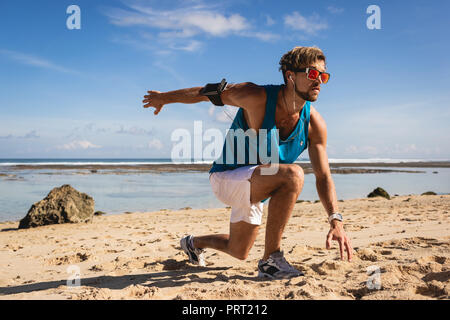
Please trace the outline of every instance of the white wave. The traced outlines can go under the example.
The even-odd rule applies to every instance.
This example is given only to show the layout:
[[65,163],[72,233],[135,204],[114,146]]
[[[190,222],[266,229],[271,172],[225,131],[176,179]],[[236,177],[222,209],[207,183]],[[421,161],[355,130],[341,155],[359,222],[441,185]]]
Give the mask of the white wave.
[[[449,159],[402,159],[380,158],[358,159],[348,159],[330,158],[328,163],[390,163],[413,162],[446,162],[450,161]],[[295,161],[295,163],[310,163],[310,159],[303,159]]]
[[[212,164],[213,160],[178,161],[120,161],[78,161],[74,162],[70,161],[65,161],[50,160],[46,161],[36,161],[30,162],[24,161],[4,162],[0,162],[0,167],[24,165],[37,166],[62,165],[65,166],[84,166],[88,165],[109,166],[128,165],[126,166],[149,165],[180,164]],[[402,159],[380,158],[358,159],[348,159],[330,158],[328,163],[390,163],[413,162],[433,162],[437,161],[442,162],[448,162],[450,159]],[[297,163],[310,163],[310,159],[299,159],[294,162]]]

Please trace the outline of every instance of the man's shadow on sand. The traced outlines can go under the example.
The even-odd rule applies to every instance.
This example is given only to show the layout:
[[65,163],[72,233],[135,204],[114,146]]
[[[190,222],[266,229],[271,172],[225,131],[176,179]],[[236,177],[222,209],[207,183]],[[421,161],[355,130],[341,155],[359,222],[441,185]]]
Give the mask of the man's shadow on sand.
[[[233,267],[200,267],[188,265],[185,261],[181,262],[173,259],[169,259],[160,263],[164,265],[163,270],[167,271],[153,273],[124,275],[122,276],[103,276],[80,279],[81,285],[90,287],[114,289],[123,289],[131,285],[141,285],[161,288],[182,286],[196,282],[200,283],[227,282],[234,279],[256,281],[266,281],[255,276],[254,277],[241,275],[227,276],[220,272],[214,278],[201,276],[202,273],[213,271],[225,271]],[[0,295],[6,295],[23,293],[27,293],[51,289],[55,289],[61,286],[67,286],[67,280],[61,280],[57,281],[53,281],[33,283],[6,287],[0,287]]]

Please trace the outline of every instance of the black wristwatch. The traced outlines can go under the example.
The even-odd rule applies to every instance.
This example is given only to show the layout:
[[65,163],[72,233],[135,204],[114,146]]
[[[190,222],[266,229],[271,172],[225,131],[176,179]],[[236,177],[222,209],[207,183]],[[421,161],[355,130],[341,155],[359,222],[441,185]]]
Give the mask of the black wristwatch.
[[212,103],[217,106],[224,106],[224,105],[221,99],[221,94],[225,89],[227,84],[226,79],[222,79],[221,83],[207,84],[200,92],[202,95],[207,96]]

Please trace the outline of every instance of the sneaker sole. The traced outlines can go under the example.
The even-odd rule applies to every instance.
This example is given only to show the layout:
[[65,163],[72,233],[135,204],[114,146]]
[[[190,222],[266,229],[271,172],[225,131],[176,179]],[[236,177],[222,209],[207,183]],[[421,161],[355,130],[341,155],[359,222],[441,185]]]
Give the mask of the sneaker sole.
[[258,273],[258,278],[262,278],[275,279],[275,277],[271,275],[264,273],[260,271]]
[[289,279],[296,277],[304,276],[304,274],[292,275],[284,277],[279,277],[273,276],[269,274],[259,271],[258,274],[258,278],[266,278],[274,280],[278,280]]

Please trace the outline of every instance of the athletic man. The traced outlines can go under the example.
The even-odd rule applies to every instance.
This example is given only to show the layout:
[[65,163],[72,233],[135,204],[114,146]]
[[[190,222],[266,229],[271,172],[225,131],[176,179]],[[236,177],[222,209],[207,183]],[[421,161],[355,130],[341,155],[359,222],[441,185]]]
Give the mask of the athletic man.
[[[315,47],[296,47],[281,57],[280,66],[284,80],[284,85],[272,86],[261,86],[251,83],[229,84],[223,83],[167,92],[149,91],[143,102],[145,107],[155,107],[154,115],[158,114],[164,105],[171,103],[196,103],[210,100],[216,105],[231,105],[239,108],[230,129],[246,131],[253,128],[257,132],[267,131],[266,136],[260,137],[254,145],[246,142],[242,147],[230,145],[231,141],[226,139],[221,158],[215,161],[210,171],[210,180],[213,191],[219,200],[232,207],[229,234],[220,234],[201,236],[188,236],[180,240],[181,247],[188,254],[190,262],[200,265],[205,265],[203,254],[205,248],[219,250],[239,259],[246,259],[257,235],[263,212],[263,202],[269,198],[264,254],[258,265],[259,276],[274,278],[287,278],[304,275],[286,261],[281,250],[281,238],[296,201],[302,190],[304,181],[304,173],[301,167],[293,163],[304,150],[308,147],[309,156],[316,179],[316,188],[321,201],[329,217],[330,229],[326,238],[326,248],[331,249],[331,239],[338,242],[342,260],[346,251],[349,262],[352,257],[352,245],[343,228],[342,216],[338,211],[336,192],[331,175],[326,151],[327,131],[325,122],[316,109],[309,104],[317,100],[322,85],[328,82],[330,75],[326,72],[326,59],[322,51]],[[252,150],[261,151],[262,143],[266,143],[264,151],[278,152],[277,161],[263,162],[259,156],[256,163],[251,161],[249,154]],[[244,150],[245,154],[240,154],[235,150]],[[275,149],[271,143],[276,138]],[[240,140],[234,138],[235,144]],[[271,168],[276,170],[266,171]]]

